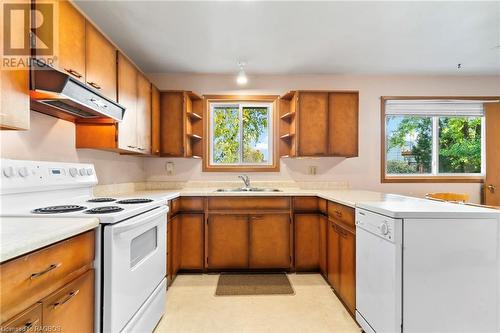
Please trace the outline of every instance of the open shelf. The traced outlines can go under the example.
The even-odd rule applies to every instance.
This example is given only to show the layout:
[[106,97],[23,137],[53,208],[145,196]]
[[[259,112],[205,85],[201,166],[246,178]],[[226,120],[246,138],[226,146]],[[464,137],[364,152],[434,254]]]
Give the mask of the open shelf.
[[201,120],[202,118],[202,116],[194,112],[187,112],[188,117],[190,117],[190,119],[195,120]]
[[288,120],[292,118],[295,114],[295,112],[288,112],[284,114],[285,115],[280,116],[280,119],[284,120]]

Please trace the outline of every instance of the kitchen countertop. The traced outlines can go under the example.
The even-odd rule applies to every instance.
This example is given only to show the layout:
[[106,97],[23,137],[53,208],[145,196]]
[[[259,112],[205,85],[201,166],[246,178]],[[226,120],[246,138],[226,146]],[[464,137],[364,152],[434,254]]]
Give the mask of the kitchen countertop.
[[187,188],[180,190],[143,190],[131,192],[123,195],[117,195],[120,197],[137,197],[143,196],[161,198],[165,200],[169,200],[183,196],[214,196],[218,197],[245,196],[316,196],[354,208],[359,207],[391,217],[396,218],[437,218],[441,217],[452,218],[458,218],[467,216],[481,218],[490,218],[493,216],[500,220],[500,211],[486,208],[453,203],[442,202],[394,194],[388,194],[379,192],[360,190],[317,190],[293,188],[283,188],[281,192],[216,192],[216,188]]
[[55,243],[95,228],[100,224],[98,218],[56,218],[34,217],[1,217],[0,226],[0,263]]

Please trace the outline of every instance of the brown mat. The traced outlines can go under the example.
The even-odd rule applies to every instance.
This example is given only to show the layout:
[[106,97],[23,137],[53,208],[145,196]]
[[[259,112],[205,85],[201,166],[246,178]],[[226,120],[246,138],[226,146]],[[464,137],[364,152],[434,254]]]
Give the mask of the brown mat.
[[218,296],[245,295],[293,295],[294,291],[285,272],[277,274],[221,274],[219,277],[218,283],[215,295]]

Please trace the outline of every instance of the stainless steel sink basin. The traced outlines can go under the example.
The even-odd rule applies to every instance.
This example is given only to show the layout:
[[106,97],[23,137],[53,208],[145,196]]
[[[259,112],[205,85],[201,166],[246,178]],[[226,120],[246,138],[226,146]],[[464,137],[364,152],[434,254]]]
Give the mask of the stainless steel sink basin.
[[281,192],[281,190],[272,188],[257,188],[251,187],[253,188],[233,188],[217,189],[216,192]]

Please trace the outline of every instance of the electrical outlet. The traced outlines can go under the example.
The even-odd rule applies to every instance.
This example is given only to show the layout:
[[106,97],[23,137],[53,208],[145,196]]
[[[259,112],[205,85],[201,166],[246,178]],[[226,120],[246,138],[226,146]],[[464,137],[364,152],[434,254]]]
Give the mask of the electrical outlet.
[[317,171],[317,166],[309,166],[308,170],[308,174],[311,175],[316,175]]
[[174,175],[175,170],[174,167],[174,163],[172,162],[166,162],[166,163],[165,167],[167,175],[170,176]]

